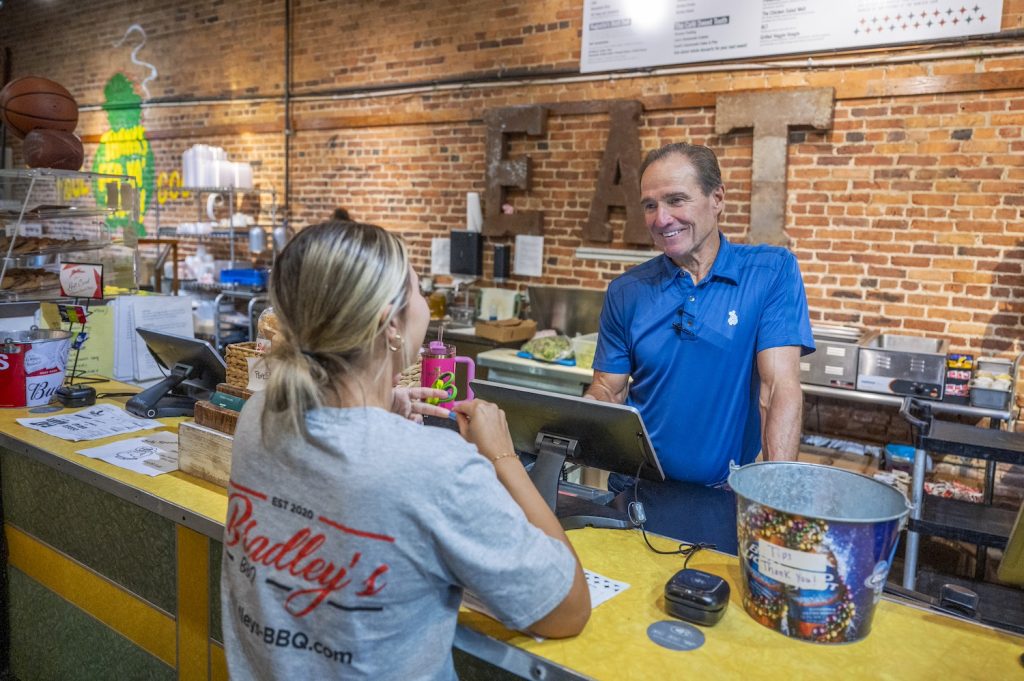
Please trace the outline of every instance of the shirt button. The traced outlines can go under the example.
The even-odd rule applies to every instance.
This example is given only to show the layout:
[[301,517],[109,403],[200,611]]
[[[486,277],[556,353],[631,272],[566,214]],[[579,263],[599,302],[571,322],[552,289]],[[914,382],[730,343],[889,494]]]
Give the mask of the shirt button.
[[696,298],[694,296],[690,296],[688,299],[689,302],[695,302]]
[[693,326],[693,321],[691,320],[687,322],[688,326]]

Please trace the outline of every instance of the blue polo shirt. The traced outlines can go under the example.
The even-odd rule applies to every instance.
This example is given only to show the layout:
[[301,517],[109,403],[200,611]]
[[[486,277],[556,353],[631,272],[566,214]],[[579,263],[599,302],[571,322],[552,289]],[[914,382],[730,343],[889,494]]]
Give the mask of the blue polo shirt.
[[755,354],[767,348],[802,345],[802,355],[814,351],[804,287],[796,258],[787,250],[776,246],[731,244],[720,233],[720,250],[708,276],[695,286],[690,275],[664,254],[637,266],[615,279],[609,286],[602,311],[594,369],[612,374],[629,374],[633,379],[626,402],[640,410],[667,478],[712,485],[727,478],[729,462],[750,463],[761,450],[760,415],[758,405],[760,383]]

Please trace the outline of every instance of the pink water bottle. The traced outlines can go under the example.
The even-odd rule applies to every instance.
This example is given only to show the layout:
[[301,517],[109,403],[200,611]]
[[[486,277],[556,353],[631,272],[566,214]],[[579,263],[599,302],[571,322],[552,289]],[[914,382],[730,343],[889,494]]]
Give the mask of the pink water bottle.
[[[473,399],[473,394],[469,386],[469,382],[475,379],[475,363],[470,357],[456,356],[456,349],[454,345],[445,343],[441,341],[432,341],[422,348],[421,386],[443,390],[448,393],[448,397],[445,401],[438,400],[439,406],[450,409],[455,403]],[[455,384],[455,372],[457,363],[465,364],[467,371],[467,394],[464,399],[459,399],[459,392]]]

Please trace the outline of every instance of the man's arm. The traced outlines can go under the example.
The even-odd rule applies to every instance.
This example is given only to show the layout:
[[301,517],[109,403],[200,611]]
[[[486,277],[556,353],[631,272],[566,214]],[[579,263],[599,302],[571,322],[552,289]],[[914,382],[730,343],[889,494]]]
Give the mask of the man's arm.
[[762,426],[762,450],[765,460],[796,460],[802,427],[802,416],[803,396],[799,380],[799,361],[801,350],[800,346],[783,346],[766,349],[757,354],[757,367],[760,377],[760,391],[759,404]]
[[586,391],[583,397],[602,401],[623,404],[627,396],[629,381],[629,375],[608,373],[595,370],[593,374],[593,381]]

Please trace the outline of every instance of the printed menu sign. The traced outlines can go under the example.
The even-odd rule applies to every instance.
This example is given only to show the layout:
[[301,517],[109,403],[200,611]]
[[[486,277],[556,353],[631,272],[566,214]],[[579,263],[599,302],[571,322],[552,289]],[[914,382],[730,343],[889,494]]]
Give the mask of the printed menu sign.
[[654,0],[645,3],[634,0],[585,0],[580,72],[590,72],[852,48],[956,38],[999,32],[1002,14],[1002,0],[973,0],[968,4],[944,0],[851,0],[843,3],[832,0]]

